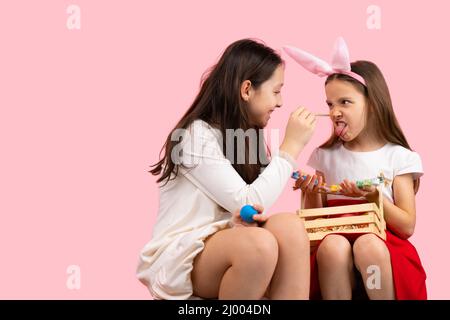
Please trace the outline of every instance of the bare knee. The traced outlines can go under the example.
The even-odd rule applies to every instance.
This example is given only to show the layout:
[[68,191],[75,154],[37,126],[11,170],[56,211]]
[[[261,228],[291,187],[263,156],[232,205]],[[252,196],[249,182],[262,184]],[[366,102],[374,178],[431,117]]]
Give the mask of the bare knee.
[[249,270],[261,271],[264,267],[269,270],[275,268],[278,258],[278,246],[276,238],[267,230],[262,228],[250,227],[242,227],[238,240],[237,238],[238,244],[233,252],[232,261],[231,260],[233,266],[242,266]]
[[271,216],[263,227],[269,230],[273,233],[279,242],[286,242],[292,245],[296,245],[300,244],[309,247],[309,240],[303,221],[294,213],[278,213]]
[[317,259],[318,263],[322,264],[337,265],[347,264],[351,256],[351,246],[349,242],[345,237],[338,235],[328,235],[320,244],[317,253]]
[[380,263],[390,258],[389,252],[384,242],[374,234],[367,234],[359,237],[355,242],[353,246],[353,253],[356,265],[358,269],[363,266],[369,263]]

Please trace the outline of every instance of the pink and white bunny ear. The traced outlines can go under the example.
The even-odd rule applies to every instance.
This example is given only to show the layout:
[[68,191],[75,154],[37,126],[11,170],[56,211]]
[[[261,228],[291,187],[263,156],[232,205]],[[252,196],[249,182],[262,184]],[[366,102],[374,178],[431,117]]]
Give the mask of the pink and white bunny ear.
[[343,38],[339,37],[336,41],[333,52],[331,65],[307,52],[291,46],[283,46],[284,51],[306,69],[311,72],[321,77],[331,75],[336,73],[345,74],[357,80],[366,86],[364,78],[358,74],[351,71],[351,66],[348,48]]
[[290,46],[284,46],[283,48],[285,52],[306,69],[311,72],[322,77],[333,73],[333,68],[326,62],[316,57],[309,53],[294,47]]
[[336,39],[335,45],[333,51],[332,60],[331,64],[333,69],[337,71],[341,71],[350,72],[351,70],[350,60],[348,47],[347,46],[343,38],[340,37]]

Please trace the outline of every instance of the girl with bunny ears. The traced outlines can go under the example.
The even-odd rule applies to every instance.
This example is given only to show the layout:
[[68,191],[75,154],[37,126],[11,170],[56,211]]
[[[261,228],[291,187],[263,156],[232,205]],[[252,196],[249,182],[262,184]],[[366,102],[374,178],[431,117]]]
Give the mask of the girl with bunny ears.
[[[378,176],[381,172],[393,183],[383,190],[383,204],[387,228],[385,241],[373,234],[347,236],[343,234],[330,234],[322,240],[316,251],[311,253],[311,299],[350,299],[361,294],[371,299],[426,299],[426,275],[414,246],[407,239],[413,234],[416,220],[415,197],[419,187],[419,179],[423,173],[420,155],[411,150],[395,116],[388,88],[382,73],[374,63],[366,61],[350,62],[347,46],[342,38],[337,39],[331,65],[308,53],[293,47],[284,47],[288,54],[307,70],[322,77],[326,76],[325,89],[330,118],[334,129],[330,138],[312,153],[307,164],[316,170],[315,175],[297,179],[296,184],[305,194],[305,208],[311,208],[375,202],[378,197],[377,190],[373,187],[360,189],[351,181]],[[340,184],[342,195],[325,195],[314,192],[323,181],[332,184]]]

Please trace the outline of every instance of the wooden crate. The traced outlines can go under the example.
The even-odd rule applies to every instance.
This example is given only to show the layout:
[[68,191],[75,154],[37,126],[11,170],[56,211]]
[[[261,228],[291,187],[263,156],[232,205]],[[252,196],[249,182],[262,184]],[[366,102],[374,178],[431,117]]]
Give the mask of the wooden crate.
[[[386,224],[384,219],[382,185],[377,187],[379,195],[377,203],[371,203],[311,209],[303,209],[305,200],[301,198],[301,207],[298,211],[298,215],[303,220],[309,236],[311,247],[315,247],[326,235],[339,233],[343,234],[364,233],[373,233],[386,240]],[[352,217],[346,214],[354,214]],[[346,216],[339,216],[344,214]]]

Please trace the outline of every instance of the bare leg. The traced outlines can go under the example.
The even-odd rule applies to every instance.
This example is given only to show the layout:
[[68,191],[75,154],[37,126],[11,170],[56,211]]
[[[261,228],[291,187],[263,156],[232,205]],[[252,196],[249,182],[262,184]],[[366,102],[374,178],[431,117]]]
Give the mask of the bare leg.
[[262,228],[252,227],[238,227],[219,231],[206,240],[204,250],[196,257],[191,275],[193,284],[194,295],[205,298],[234,299],[260,299],[264,294],[270,282],[277,263],[278,247],[275,237],[268,231]]
[[280,213],[272,216],[266,222],[263,227],[271,232],[275,237],[278,243],[279,252],[277,265],[270,285],[269,296],[270,299],[309,299],[310,269],[310,262],[309,258],[310,252],[309,240],[302,221],[295,213]]
[[317,253],[317,260],[320,286],[322,298],[325,300],[350,300],[352,297],[352,289],[355,284],[355,277],[353,267],[352,249],[348,240],[344,237],[340,235],[328,235],[320,244]]
[[366,291],[370,299],[375,300],[380,299],[391,300],[395,299],[395,295],[393,281],[392,270],[389,252],[385,243],[379,238],[373,234],[367,234],[359,237],[355,242],[353,246],[353,253],[356,267],[360,272],[365,285]]

